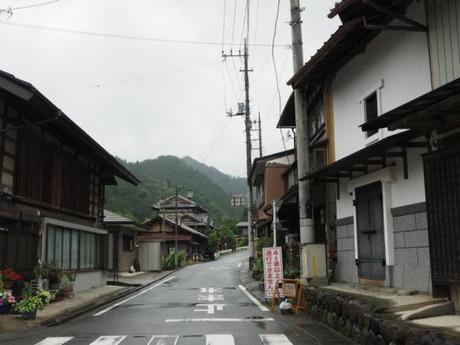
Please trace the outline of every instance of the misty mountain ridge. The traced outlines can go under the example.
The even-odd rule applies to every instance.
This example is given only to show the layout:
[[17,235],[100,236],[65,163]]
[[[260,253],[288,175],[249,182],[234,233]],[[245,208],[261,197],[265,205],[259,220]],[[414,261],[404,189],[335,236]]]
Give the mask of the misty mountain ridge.
[[112,211],[141,222],[155,216],[151,206],[161,200],[174,195],[176,186],[180,186],[179,194],[186,196],[187,189],[193,190],[194,194],[192,199],[208,210],[211,218],[217,222],[221,222],[225,218],[240,218],[244,213],[243,207],[232,207],[230,201],[231,194],[244,194],[246,189],[244,178],[230,176],[213,167],[208,166],[197,161],[190,157],[160,156],[158,158],[135,162],[131,162],[118,158],[121,163],[142,181],[138,186],[134,186],[124,181],[117,179],[118,185],[106,187],[106,208]]

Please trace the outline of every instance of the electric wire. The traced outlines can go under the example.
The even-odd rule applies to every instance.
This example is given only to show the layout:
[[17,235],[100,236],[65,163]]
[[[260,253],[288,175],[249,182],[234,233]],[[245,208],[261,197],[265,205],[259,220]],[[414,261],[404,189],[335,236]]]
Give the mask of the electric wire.
[[21,10],[26,9],[43,6],[58,2],[61,0],[52,0],[50,1],[49,1],[33,4],[16,7],[10,8],[13,10]]
[[190,182],[194,180],[193,179],[200,170],[199,167],[205,164],[206,161],[214,149],[221,138],[223,133],[227,127],[230,122],[230,118],[226,118],[226,119],[222,127],[219,132],[206,154],[204,158],[199,162],[196,165],[193,172],[188,179],[185,184],[185,187],[189,187]]
[[217,66],[220,62],[216,63],[208,64],[203,65],[188,67],[179,69],[166,71],[148,75],[143,77],[126,79],[108,82],[99,83],[95,85],[79,88],[69,90],[53,91],[49,92],[49,94],[59,94],[70,93],[89,90],[92,89],[98,89],[102,87],[115,85],[120,84],[137,82],[147,80],[159,76],[169,75],[171,74],[184,72],[199,69],[208,67]]
[[233,45],[234,41],[234,34],[236,23],[237,4],[237,0],[234,0],[234,4],[233,19],[232,31],[231,40],[231,45]]
[[[279,118],[281,115],[281,94],[279,84],[278,70],[277,69],[275,54],[275,43],[277,31],[278,22],[279,18],[280,4],[280,0],[277,0],[277,5],[275,18],[274,29],[272,40],[271,52],[273,65],[274,69],[276,87],[278,98],[278,110]],[[280,132],[283,145],[285,151],[287,151],[284,135],[281,128],[279,130]],[[289,165],[289,161],[289,157],[288,160]]]
[[[120,34],[105,33],[82,30],[69,29],[56,27],[44,26],[15,22],[8,22],[2,21],[0,24],[5,25],[48,31],[82,35],[97,37],[141,41],[145,41],[161,43],[176,44],[188,44],[192,45],[215,46],[221,46],[223,42],[217,41],[184,40],[176,39],[167,39],[143,36]],[[257,46],[262,47],[271,47],[271,44],[262,43],[258,43]],[[225,45],[233,46],[238,45],[234,43],[226,42]],[[284,45],[276,45],[280,47]],[[256,44],[252,44],[253,47]]]

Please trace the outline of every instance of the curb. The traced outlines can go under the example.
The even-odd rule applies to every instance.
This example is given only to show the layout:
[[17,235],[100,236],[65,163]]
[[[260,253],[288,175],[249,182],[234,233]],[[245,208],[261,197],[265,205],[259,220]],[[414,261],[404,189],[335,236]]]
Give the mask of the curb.
[[141,290],[177,272],[180,268],[168,273],[160,277],[153,280],[146,284],[128,289],[108,296],[101,301],[96,303],[92,302],[87,302],[86,304],[71,311],[66,311],[61,314],[63,315],[57,315],[51,319],[45,320],[39,323],[40,326],[50,327],[59,325],[90,311],[101,307],[112,302],[123,298],[124,297]]

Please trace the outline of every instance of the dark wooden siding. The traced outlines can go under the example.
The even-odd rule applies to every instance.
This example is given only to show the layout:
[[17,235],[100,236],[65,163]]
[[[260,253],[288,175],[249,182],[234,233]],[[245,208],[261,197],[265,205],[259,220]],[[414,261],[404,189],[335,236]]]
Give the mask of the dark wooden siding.
[[[74,152],[67,149],[42,132],[28,129],[19,131],[17,149],[17,160],[15,186],[15,194],[28,199],[49,205],[55,208],[76,212],[80,214],[94,216],[92,204],[98,204],[100,196],[99,191],[95,191],[91,187],[92,172],[95,168],[81,158]],[[90,198],[90,192],[96,195]]]
[[437,151],[424,155],[425,180],[426,196],[431,267],[433,284],[439,283],[460,282],[460,148],[452,148],[452,149]]

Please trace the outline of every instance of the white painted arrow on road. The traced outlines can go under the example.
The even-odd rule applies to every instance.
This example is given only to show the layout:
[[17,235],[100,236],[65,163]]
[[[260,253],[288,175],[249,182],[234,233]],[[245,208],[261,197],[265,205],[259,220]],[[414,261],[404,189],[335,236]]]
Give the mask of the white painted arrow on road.
[[214,314],[216,310],[217,311],[222,311],[225,304],[198,304],[195,306],[199,307],[203,307],[207,309],[196,309],[193,311],[198,312],[207,312],[207,314]]

